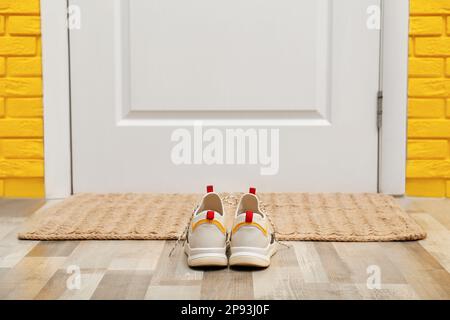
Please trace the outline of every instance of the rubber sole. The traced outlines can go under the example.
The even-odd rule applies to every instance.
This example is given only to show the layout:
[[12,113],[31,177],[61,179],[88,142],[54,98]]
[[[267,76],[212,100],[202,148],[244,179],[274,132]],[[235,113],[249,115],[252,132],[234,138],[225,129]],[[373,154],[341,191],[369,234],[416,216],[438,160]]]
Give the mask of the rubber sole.
[[216,266],[221,266],[226,267],[228,264],[227,258],[225,257],[205,256],[201,256],[203,257],[188,258],[188,265],[191,267],[197,267]]
[[226,248],[197,248],[193,249],[189,247],[189,244],[186,244],[185,248],[185,252],[188,257],[187,262],[190,267],[199,267],[216,266],[214,267],[221,266],[226,267],[228,264],[228,260],[226,254]]
[[270,258],[268,259],[265,257],[260,257],[249,255],[240,255],[238,256],[231,256],[229,262],[230,266],[239,266],[260,267],[268,267],[270,264]]
[[271,260],[271,258],[275,252],[275,245],[271,244],[266,248],[262,248],[240,247],[230,248],[231,251],[231,255],[229,259],[229,265],[232,266],[262,267],[269,267]]

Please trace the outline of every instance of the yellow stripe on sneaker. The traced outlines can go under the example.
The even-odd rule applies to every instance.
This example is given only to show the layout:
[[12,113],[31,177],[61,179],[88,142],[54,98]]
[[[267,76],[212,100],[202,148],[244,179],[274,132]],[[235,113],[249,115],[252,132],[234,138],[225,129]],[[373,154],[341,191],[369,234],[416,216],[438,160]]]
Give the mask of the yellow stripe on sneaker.
[[266,237],[267,235],[267,230],[260,225],[260,224],[253,222],[242,222],[238,224],[233,228],[232,233],[234,233],[240,228],[244,226],[254,226],[256,227],[263,232]]
[[223,234],[226,234],[226,230],[224,226],[218,221],[216,220],[203,219],[201,220],[200,220],[195,223],[193,223],[192,227],[192,231],[194,231],[198,226],[203,224],[208,223],[216,225]]

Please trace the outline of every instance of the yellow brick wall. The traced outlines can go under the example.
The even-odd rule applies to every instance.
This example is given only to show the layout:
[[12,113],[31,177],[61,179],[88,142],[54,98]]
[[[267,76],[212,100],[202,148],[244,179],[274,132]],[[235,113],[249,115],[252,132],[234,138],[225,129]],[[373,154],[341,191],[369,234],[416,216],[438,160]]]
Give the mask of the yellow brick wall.
[[41,52],[39,0],[0,0],[0,196],[13,197],[44,197],[43,164],[42,91],[41,68]]
[[[41,54],[39,10],[39,0],[0,0],[0,196],[42,197],[44,193],[43,168]],[[450,197],[450,30],[450,0],[411,0],[410,42],[408,140],[407,181],[407,194],[417,196]]]
[[408,157],[407,164],[407,194],[413,196],[450,197],[450,56],[450,0],[411,0],[409,67]]

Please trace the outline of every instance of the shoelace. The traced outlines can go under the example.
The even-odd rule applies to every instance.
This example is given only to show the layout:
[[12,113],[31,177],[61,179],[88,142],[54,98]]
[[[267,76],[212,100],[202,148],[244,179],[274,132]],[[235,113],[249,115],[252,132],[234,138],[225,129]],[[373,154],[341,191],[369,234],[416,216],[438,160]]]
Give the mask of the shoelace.
[[[183,231],[177,239],[174,245],[169,253],[169,256],[170,258],[177,247],[180,243],[183,238],[183,247],[187,239],[187,234],[191,223],[193,218],[193,214],[191,214],[191,216],[185,227]],[[198,206],[197,206],[193,209],[193,213],[194,212],[197,210]]]
[[[291,248],[292,246],[285,243],[277,239],[277,232],[274,224],[269,214],[267,214],[267,207],[265,203],[260,199],[260,207],[262,211],[267,217],[273,231],[274,241],[278,244],[283,246],[287,248]],[[187,238],[186,236],[193,218],[192,214],[184,229],[182,233],[177,239],[174,245],[169,253],[169,257],[171,257],[176,248],[177,248],[182,240],[183,247]],[[238,195],[230,193],[225,193],[222,199],[222,201],[230,206],[237,206],[239,199]],[[230,236],[227,232],[227,236],[226,245],[228,246],[230,242]],[[195,206],[193,213],[197,208]]]

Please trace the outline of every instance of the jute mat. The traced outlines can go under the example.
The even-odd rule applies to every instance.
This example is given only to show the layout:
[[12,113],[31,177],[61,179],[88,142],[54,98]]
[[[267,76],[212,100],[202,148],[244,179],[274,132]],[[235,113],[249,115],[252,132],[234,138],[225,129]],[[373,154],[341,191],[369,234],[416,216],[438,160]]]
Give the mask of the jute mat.
[[[26,225],[24,231],[19,234],[19,239],[38,240],[77,240],[102,239],[106,240],[177,239],[183,232],[197,203],[201,196],[196,194],[78,194],[50,207],[41,210],[34,214]],[[305,193],[267,193],[258,195],[262,201],[262,208],[269,216],[279,240],[348,241],[384,241],[417,240],[425,238],[426,234],[418,224],[398,206],[392,197],[381,194]],[[230,225],[240,194],[221,194],[224,202]]]

